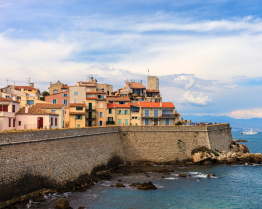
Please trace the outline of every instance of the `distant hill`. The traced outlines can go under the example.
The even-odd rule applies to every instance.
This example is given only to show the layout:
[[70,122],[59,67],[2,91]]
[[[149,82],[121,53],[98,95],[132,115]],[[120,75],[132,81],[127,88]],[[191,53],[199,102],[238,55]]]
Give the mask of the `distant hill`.
[[226,123],[230,123],[230,126],[233,128],[232,131],[243,131],[252,129],[256,131],[262,132],[262,118],[241,119],[236,119],[226,116],[217,116],[205,115],[201,116],[193,115],[182,115],[182,118],[185,120],[192,120],[192,122],[204,122],[221,123],[219,122]]

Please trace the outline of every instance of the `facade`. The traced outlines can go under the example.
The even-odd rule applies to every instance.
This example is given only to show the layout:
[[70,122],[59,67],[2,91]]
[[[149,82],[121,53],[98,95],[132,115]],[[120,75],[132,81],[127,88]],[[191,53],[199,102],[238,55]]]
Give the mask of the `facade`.
[[175,105],[171,102],[161,102],[157,103],[145,102],[139,102],[141,109],[141,114],[142,118],[141,125],[175,125],[175,123],[182,120],[180,115],[175,109]]
[[64,128],[65,126],[65,105],[63,104],[50,104],[42,103],[38,103],[35,105],[31,107],[35,107],[47,110],[47,111],[58,114],[59,115],[58,118],[58,128]]
[[0,131],[11,130],[16,129],[17,123],[16,117],[15,114],[19,109],[19,102],[15,101],[14,101],[11,99],[4,98],[0,98]]
[[45,96],[45,102],[51,103],[54,104],[65,104],[63,105],[68,106],[69,104],[69,91],[62,91],[62,92],[55,94]]
[[17,125],[16,128],[17,130],[36,129],[51,129],[58,128],[58,119],[59,115],[55,113],[47,111],[47,110],[35,107],[33,107],[29,108],[29,104],[24,107],[19,109],[19,110],[16,114]]
[[81,128],[86,127],[86,122],[85,124],[86,118],[86,108],[85,103],[70,103],[69,106],[69,128]]
[[159,90],[159,79],[155,76],[147,76],[147,89],[154,90]]
[[51,83],[53,82],[50,82],[49,93],[51,95],[59,93],[64,91],[68,91],[69,86],[68,88],[67,84],[65,84],[61,83],[58,79],[58,82],[53,84]]

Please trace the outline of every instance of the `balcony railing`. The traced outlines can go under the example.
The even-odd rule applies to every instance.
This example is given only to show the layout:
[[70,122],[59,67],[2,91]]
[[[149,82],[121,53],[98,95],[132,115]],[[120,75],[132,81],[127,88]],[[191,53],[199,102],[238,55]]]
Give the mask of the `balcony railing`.
[[92,111],[96,110],[96,107],[95,106],[89,107],[88,105],[86,108],[86,111],[91,111],[92,109]]
[[115,123],[115,121],[106,121],[106,124],[110,125],[114,125]]
[[179,115],[177,114],[162,114],[162,117],[171,117],[169,118],[173,117],[177,117]]
[[139,113],[139,110],[131,110],[131,113]]

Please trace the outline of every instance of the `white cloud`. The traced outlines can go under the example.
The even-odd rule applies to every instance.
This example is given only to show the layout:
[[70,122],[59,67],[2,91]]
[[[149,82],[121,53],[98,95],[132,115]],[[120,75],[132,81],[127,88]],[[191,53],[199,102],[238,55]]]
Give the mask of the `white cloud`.
[[179,101],[181,104],[188,105],[205,106],[211,104],[212,100],[212,99],[207,96],[204,96],[203,93],[200,93],[199,96],[194,96],[192,93],[191,95],[189,90],[185,92],[182,96]]
[[262,118],[262,108],[254,108],[256,109],[251,109],[239,110],[233,111],[227,114],[227,116],[232,117],[237,119],[241,119],[258,118]]
[[12,4],[6,4],[4,5],[0,5],[0,9],[2,7],[5,7],[10,5]]

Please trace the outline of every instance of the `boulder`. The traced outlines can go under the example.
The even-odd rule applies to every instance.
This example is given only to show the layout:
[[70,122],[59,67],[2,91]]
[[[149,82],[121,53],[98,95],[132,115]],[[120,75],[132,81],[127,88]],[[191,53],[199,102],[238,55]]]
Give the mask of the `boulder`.
[[61,198],[63,199],[58,199],[56,203],[55,209],[73,209],[69,204],[68,200],[65,198]]
[[206,165],[212,165],[212,162],[210,161],[204,161],[203,164]]
[[137,188],[140,190],[157,190],[157,187],[155,185],[154,186],[152,182],[144,182],[146,183],[139,184]]
[[123,187],[124,187],[126,186],[121,183],[117,183],[115,186],[118,188]]
[[207,174],[207,178],[210,178],[210,174]]
[[182,173],[177,176],[181,177],[186,177],[186,175]]
[[84,209],[86,207],[83,206],[81,206],[77,209]]
[[39,195],[35,196],[32,198],[33,202],[41,202],[45,201],[45,199],[42,195]]
[[211,161],[216,160],[216,156],[209,150],[210,151],[198,151],[195,153],[193,153],[193,162],[196,163],[201,163],[205,161]]

